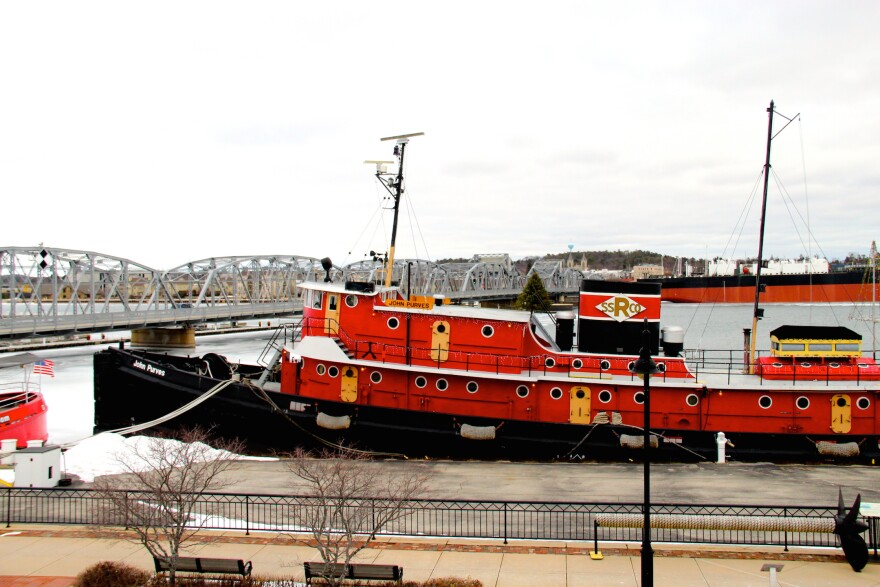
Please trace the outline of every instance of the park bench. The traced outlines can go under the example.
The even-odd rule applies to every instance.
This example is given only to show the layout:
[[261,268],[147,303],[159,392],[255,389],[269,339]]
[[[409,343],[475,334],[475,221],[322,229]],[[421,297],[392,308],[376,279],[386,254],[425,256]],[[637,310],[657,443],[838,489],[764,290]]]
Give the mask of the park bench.
[[[178,557],[175,571],[185,573],[212,574],[218,575],[229,574],[236,574],[245,577],[251,575],[252,565],[251,561],[245,562],[240,559],[205,558],[195,557]],[[154,557],[155,568],[157,573],[168,572],[170,568],[169,559]]]
[[357,580],[367,580],[402,581],[403,571],[402,567],[395,565],[356,563],[339,563],[305,562],[304,569],[306,584],[310,585],[313,578],[331,578]]

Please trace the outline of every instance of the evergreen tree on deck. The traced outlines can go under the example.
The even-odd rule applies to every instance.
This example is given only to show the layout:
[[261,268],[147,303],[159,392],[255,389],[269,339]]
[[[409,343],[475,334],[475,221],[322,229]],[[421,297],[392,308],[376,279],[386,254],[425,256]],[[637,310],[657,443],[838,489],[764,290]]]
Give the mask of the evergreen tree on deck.
[[519,295],[516,302],[516,307],[523,310],[544,312],[549,310],[551,303],[550,297],[540,277],[537,273],[532,273],[522,291]]

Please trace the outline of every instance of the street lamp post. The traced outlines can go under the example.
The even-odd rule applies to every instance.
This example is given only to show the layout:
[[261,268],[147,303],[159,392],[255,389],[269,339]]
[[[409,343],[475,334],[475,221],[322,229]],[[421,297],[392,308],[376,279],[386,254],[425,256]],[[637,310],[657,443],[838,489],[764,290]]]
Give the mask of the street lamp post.
[[651,335],[648,325],[648,320],[644,319],[643,342],[639,357],[633,365],[632,372],[642,375],[644,381],[643,398],[644,418],[643,437],[644,471],[643,526],[641,554],[641,587],[653,587],[653,551],[651,545],[650,507],[650,463],[651,459],[650,450],[650,375],[658,372],[658,368],[651,356]]

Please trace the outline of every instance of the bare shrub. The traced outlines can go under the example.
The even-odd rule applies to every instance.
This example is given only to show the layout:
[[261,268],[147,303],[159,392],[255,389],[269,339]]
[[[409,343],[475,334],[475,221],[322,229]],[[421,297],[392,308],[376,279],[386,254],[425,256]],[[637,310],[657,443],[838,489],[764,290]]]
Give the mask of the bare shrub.
[[139,587],[145,584],[150,578],[150,573],[135,567],[122,563],[110,561],[102,561],[87,568],[77,575],[73,587]]

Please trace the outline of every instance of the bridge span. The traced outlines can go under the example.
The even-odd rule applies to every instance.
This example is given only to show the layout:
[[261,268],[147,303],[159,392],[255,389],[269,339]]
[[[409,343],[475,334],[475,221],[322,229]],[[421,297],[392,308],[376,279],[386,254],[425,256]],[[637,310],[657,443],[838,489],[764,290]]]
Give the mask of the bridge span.
[[[325,270],[320,259],[295,255],[217,257],[193,261],[162,271],[130,260],[96,252],[39,247],[9,247],[0,249],[0,338],[21,338],[201,324],[289,316],[301,311],[301,295],[296,286],[299,282],[319,279],[377,281],[385,275],[382,261],[361,261],[343,267],[333,266]],[[413,295],[441,295],[457,303],[514,299],[522,290],[529,276],[518,273],[507,255],[477,256],[473,262],[438,264],[427,260],[403,259],[395,261],[391,278],[405,291]],[[529,273],[538,273],[551,295],[574,294],[585,276],[580,270],[565,268],[560,260],[536,261]]]

